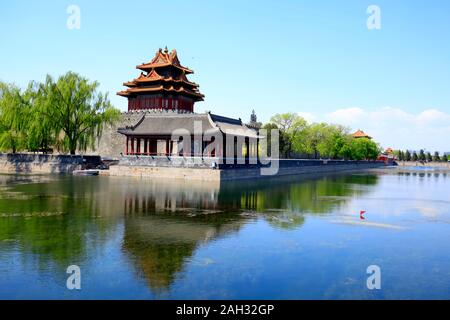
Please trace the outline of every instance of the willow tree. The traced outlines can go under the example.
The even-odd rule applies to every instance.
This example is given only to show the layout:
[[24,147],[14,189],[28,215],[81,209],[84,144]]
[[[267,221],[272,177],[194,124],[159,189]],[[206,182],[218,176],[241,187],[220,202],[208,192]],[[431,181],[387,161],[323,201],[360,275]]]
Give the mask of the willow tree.
[[55,132],[51,119],[44,114],[47,103],[47,97],[45,93],[41,88],[41,84],[36,82],[30,82],[27,91],[27,97],[30,107],[27,119],[27,137],[26,146],[29,151],[37,151],[48,152],[56,141]]
[[85,151],[88,147],[95,148],[95,142],[100,136],[103,128],[105,124],[112,124],[119,116],[119,111],[112,106],[107,96],[109,95],[98,92],[99,82],[91,82],[87,79],[73,72],[68,72],[56,81],[50,76],[47,76],[45,83],[42,84],[40,88],[45,100],[40,107],[43,115],[47,116],[51,123],[55,132],[57,146],[65,152],[70,152],[70,154],[75,154],[77,150]]
[[30,103],[30,93],[28,89],[24,94],[17,86],[10,84],[0,83],[0,150],[5,151],[11,151],[15,153],[26,148],[27,140],[27,127],[29,123]]

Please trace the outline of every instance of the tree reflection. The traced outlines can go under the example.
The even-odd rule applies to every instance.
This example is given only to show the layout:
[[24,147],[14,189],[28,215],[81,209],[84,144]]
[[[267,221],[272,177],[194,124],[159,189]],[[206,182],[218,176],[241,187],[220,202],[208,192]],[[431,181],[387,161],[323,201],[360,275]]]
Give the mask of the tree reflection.
[[25,262],[37,263],[39,268],[57,270],[65,276],[65,268],[71,264],[80,264],[94,257],[110,238],[117,236],[116,230],[123,225],[123,251],[133,264],[138,275],[148,283],[149,287],[158,292],[166,290],[183,274],[183,270],[201,245],[239,231],[247,222],[252,220],[267,221],[271,226],[288,230],[299,229],[308,214],[325,215],[346,203],[351,197],[369,192],[378,179],[377,175],[366,174],[360,175],[326,176],[311,178],[291,178],[268,180],[226,182],[228,183],[170,181],[109,177],[60,177],[28,179],[7,177],[0,182],[0,250],[16,250]]
[[153,214],[126,220],[123,247],[134,263],[137,271],[148,283],[154,291],[160,292],[169,287],[183,269],[185,264],[194,254],[197,247],[223,235],[238,231],[242,224],[240,220],[225,214],[218,215],[197,217],[190,219],[186,217],[175,215]]
[[235,208],[260,212],[264,212],[269,210],[278,209],[289,212],[322,214],[326,214],[347,201],[350,196],[360,195],[367,192],[367,188],[354,187],[357,186],[372,186],[376,184],[378,180],[378,176],[373,174],[355,175],[342,175],[302,178],[294,177],[282,179],[280,178],[269,180],[231,182],[222,184],[219,196],[219,202],[228,208]]
[[2,176],[8,180],[0,193],[0,250],[19,248],[21,256],[29,263],[36,264],[38,269],[47,270],[51,267],[56,267],[63,275],[67,266],[76,263],[82,263],[89,255],[88,242],[94,246],[101,245],[114,225],[113,221],[98,219],[108,207],[102,206],[103,201],[96,197],[97,192],[100,188],[99,180],[81,180],[70,177],[30,176],[25,179],[21,176]]
[[369,190],[363,187],[377,184],[377,175],[351,175],[349,176],[330,176],[312,179],[293,179],[229,182],[213,188],[206,183],[200,184],[193,183],[177,185],[176,192],[170,182],[154,181],[141,188],[133,187],[125,194],[124,208],[125,216],[125,231],[123,247],[135,265],[137,271],[154,291],[159,292],[169,288],[182,273],[185,265],[194,255],[197,248],[202,244],[237,231],[250,219],[265,219],[271,226],[289,230],[298,228],[305,222],[305,214],[326,214],[348,201],[349,197],[361,194]]

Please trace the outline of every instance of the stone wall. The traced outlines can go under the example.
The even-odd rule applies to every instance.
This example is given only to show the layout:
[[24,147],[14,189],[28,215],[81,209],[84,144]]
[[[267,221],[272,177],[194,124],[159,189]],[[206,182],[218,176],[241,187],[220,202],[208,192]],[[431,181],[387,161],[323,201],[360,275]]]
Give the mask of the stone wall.
[[430,162],[410,161],[397,161],[398,165],[402,167],[429,167],[436,168],[449,169],[450,171],[450,162]]
[[113,125],[109,125],[105,127],[100,138],[96,144],[95,150],[89,148],[84,154],[91,155],[100,155],[101,157],[117,159],[120,157],[120,153],[123,153],[125,149],[126,139],[123,135],[118,133],[117,128],[135,125],[141,118],[145,112],[127,112],[121,114],[119,120]]
[[37,173],[41,174],[54,173],[71,173],[73,171],[97,166],[100,162],[100,158],[93,156],[86,156],[54,155],[30,154],[0,154],[0,173]]
[[186,164],[168,166],[166,161],[161,157],[126,157],[126,161],[121,160],[118,166],[111,166],[109,173],[112,176],[122,176],[145,177],[168,179],[175,179],[205,181],[220,181],[246,179],[271,178],[281,176],[291,176],[307,174],[311,174],[334,173],[348,171],[357,171],[378,168],[385,166],[383,162],[375,161],[371,162],[359,161],[334,161],[312,160],[281,160],[279,169],[277,175],[262,175],[261,170],[264,166],[252,165],[254,166],[234,165],[220,165],[218,169],[212,169],[210,163],[216,158],[209,158],[190,162],[188,167]]
[[200,168],[185,168],[163,167],[135,166],[124,166],[119,165],[115,166],[111,166],[109,170],[109,176],[126,176],[147,178],[164,179],[164,180],[171,179],[202,181],[221,181],[221,170],[217,170]]
[[284,166],[281,162],[277,175],[261,175],[261,168],[255,168],[227,169],[221,170],[221,180],[224,181],[230,180],[251,179],[269,178],[273,177],[290,176],[310,174],[312,175],[317,174],[332,173],[336,173],[348,171],[358,171],[378,168],[385,167],[384,163],[377,162],[348,161],[350,162],[336,163],[321,163],[317,162],[312,164],[295,166],[294,165]]
[[210,168],[215,164],[219,164],[219,158],[215,157],[191,157],[169,156],[121,156],[119,163],[120,166],[129,166],[152,167],[158,167],[181,168]]

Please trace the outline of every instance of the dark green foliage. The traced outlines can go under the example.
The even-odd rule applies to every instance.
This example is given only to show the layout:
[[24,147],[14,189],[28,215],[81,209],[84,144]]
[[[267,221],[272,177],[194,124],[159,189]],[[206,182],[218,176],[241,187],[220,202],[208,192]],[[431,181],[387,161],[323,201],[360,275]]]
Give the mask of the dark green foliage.
[[32,81],[24,92],[12,85],[0,83],[0,150],[15,152],[25,150],[36,152],[41,151],[45,152],[52,148],[56,148],[61,151],[75,154],[76,150],[84,151],[89,147],[94,148],[95,141],[101,134],[104,124],[111,123],[118,118],[119,111],[110,104],[108,96],[97,92],[99,84],[95,82],[90,82],[76,73],[68,72],[55,81],[48,75],[45,82],[41,84]]

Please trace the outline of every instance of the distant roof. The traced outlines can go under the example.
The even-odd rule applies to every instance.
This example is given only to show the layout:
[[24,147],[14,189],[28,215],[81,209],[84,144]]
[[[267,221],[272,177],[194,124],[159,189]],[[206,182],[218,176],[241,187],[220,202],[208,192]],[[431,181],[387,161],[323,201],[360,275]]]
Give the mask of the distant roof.
[[357,130],[356,132],[351,135],[355,138],[365,138],[372,139],[372,137],[371,137],[365,133],[365,132],[361,130]]
[[238,136],[243,136],[255,138],[258,137],[256,130],[249,128],[240,120],[221,116],[208,113],[204,114],[193,114],[162,113],[145,113],[139,121],[133,126],[118,129],[119,133],[130,136],[165,135],[171,136],[175,130],[180,129],[187,130],[194,135],[195,130],[195,126],[201,126],[202,133],[208,130],[211,134],[218,131],[227,134]]

